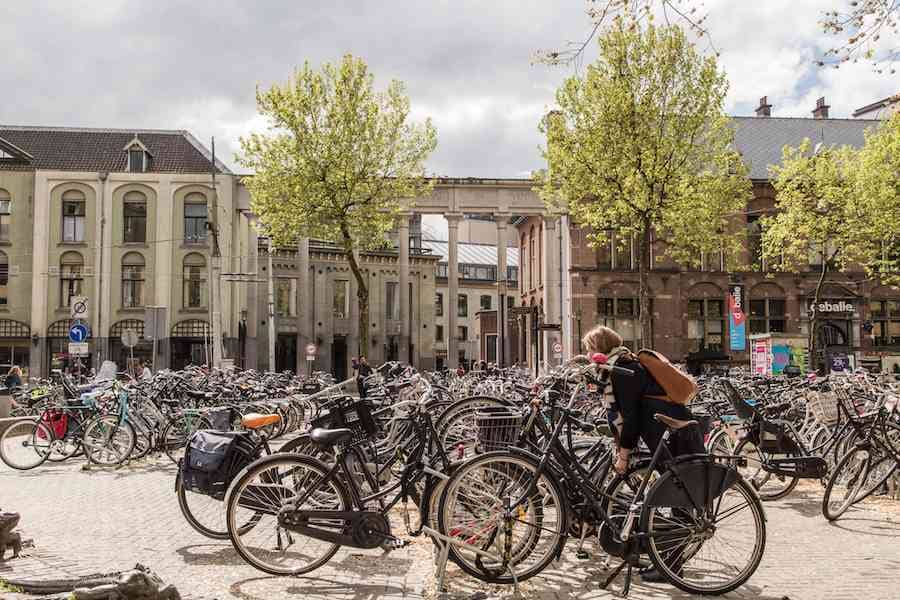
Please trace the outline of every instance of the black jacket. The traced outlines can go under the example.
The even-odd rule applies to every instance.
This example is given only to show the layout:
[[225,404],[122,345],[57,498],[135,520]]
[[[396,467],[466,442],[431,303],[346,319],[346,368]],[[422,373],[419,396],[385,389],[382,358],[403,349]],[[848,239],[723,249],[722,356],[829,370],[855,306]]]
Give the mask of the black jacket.
[[[649,397],[655,395],[665,396],[662,389],[638,361],[624,357],[616,361],[615,365],[634,371],[633,377],[613,372],[611,376],[614,399],[623,422],[619,443],[622,448],[633,450],[637,447],[638,439],[642,438],[652,453],[656,449],[665,430],[664,426],[654,419],[654,414],[660,413],[677,419],[688,420],[693,418],[689,410],[684,406]],[[698,430],[695,426],[691,432],[685,431],[674,437],[678,439],[669,447],[675,455],[703,452],[703,442]]]

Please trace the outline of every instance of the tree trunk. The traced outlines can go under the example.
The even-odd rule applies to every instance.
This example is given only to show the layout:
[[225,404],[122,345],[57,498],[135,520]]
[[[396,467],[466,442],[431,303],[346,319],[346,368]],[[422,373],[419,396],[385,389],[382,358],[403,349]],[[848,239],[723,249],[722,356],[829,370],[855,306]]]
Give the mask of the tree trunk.
[[641,346],[649,348],[653,348],[653,343],[651,327],[652,319],[649,301],[649,286],[648,282],[650,265],[650,239],[651,231],[649,222],[645,221],[643,227],[639,244],[639,310],[641,334]]
[[[820,321],[818,314],[818,308],[820,301],[820,296],[825,280],[828,267],[828,260],[823,251],[822,258],[822,266],[819,278],[815,289],[813,302],[810,308],[810,320],[808,336],[808,343],[810,362],[810,369],[815,372],[821,371],[818,365],[817,358],[817,346]],[[823,354],[823,364],[826,358]]]
[[354,251],[355,250],[353,241],[346,226],[342,225],[341,229],[342,233],[344,250],[349,264],[357,284],[357,298],[359,313],[359,329],[357,355],[360,357],[368,356],[369,299],[369,293],[367,281],[358,264],[356,258]]

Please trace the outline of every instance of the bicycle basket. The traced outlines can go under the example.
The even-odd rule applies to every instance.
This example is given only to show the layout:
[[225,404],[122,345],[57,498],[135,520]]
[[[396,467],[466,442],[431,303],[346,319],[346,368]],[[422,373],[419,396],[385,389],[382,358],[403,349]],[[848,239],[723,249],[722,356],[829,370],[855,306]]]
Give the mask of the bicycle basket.
[[487,406],[479,409],[475,414],[476,435],[477,443],[476,452],[487,452],[503,450],[515,443],[521,430],[522,422],[522,416],[513,412],[512,408],[500,406]]
[[759,438],[760,438],[759,449],[765,452],[775,454],[799,454],[799,448],[790,435],[788,427],[782,423],[771,421],[760,421]]
[[825,425],[833,425],[839,420],[838,403],[838,399],[836,393],[829,391],[811,392],[807,397],[807,406],[813,416],[818,423]]
[[311,421],[311,429],[318,428],[336,429],[345,428],[353,430],[354,434],[353,441],[362,441],[380,432],[379,424],[372,415],[371,404],[365,400],[354,400],[348,396],[334,401],[328,406],[328,411]]

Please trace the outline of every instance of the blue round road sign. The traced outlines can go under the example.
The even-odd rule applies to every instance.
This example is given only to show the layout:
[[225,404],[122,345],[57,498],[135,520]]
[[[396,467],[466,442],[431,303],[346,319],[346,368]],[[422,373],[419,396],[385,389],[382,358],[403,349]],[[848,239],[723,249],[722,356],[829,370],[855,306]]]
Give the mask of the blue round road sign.
[[72,325],[69,331],[69,338],[71,342],[78,343],[83,342],[87,340],[89,336],[88,328],[83,324],[77,323]]

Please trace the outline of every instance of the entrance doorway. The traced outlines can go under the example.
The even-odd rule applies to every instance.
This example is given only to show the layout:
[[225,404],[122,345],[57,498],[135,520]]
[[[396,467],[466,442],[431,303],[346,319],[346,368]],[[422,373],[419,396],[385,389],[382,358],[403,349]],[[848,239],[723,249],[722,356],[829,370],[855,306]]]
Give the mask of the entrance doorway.
[[343,381],[347,379],[347,340],[345,336],[334,336],[332,343],[332,358],[331,362],[335,381]]
[[275,370],[279,372],[289,371],[293,373],[296,369],[297,350],[297,335],[292,334],[278,334],[276,339],[275,366]]

